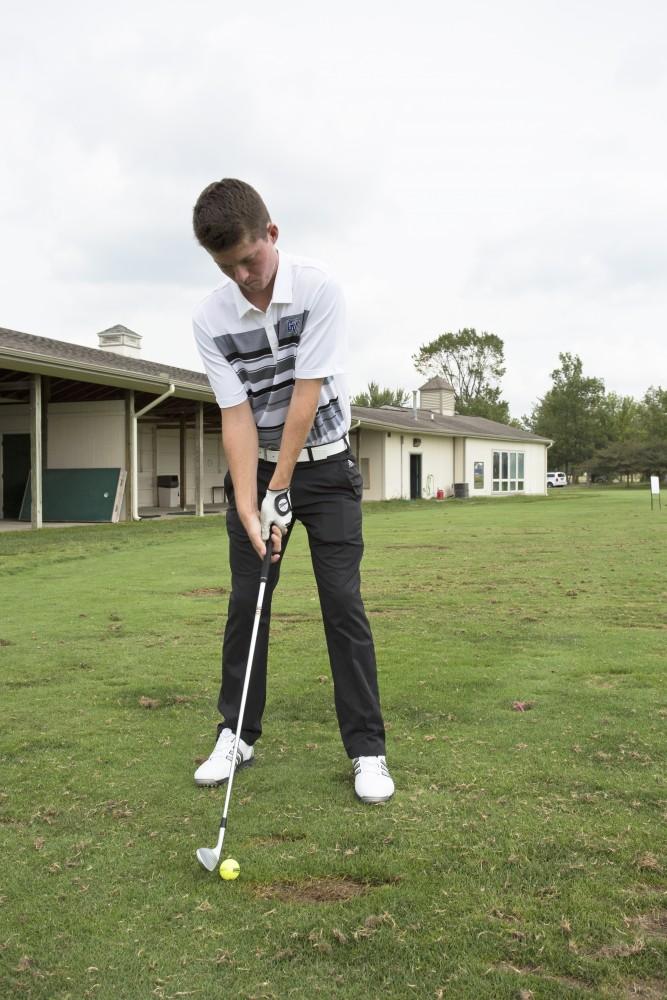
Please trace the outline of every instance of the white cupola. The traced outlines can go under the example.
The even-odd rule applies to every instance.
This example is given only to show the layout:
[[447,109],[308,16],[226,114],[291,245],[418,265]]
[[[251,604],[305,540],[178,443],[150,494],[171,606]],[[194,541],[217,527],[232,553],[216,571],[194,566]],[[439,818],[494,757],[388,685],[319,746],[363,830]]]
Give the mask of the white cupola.
[[127,357],[138,357],[141,350],[141,336],[122,325],[118,324],[97,334],[100,349],[119,355]]
[[453,386],[442,377],[434,377],[420,388],[420,408],[442,415],[455,415],[455,391]]

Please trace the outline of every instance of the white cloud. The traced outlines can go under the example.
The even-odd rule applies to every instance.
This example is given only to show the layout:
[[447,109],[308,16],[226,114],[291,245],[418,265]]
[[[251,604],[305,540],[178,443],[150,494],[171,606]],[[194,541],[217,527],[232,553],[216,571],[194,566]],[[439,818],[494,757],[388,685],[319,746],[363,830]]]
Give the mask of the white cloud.
[[[659,41],[667,25],[667,10],[657,1],[590,0],[435,3],[419,0],[407,6],[341,1],[331,9],[297,0],[279,5],[260,0],[247,13],[207,0],[134,4],[121,0],[109,8],[75,1],[55,6],[44,1],[5,12],[0,50],[0,118],[5,149],[0,164],[0,217],[4,229],[0,273],[0,325],[93,344],[95,331],[119,321],[143,333],[145,356],[182,365],[198,365],[190,340],[190,309],[217,275],[190,235],[190,209],[203,185],[220,176],[242,176],[260,189],[281,229],[281,246],[328,260],[345,285],[349,308],[353,389],[373,380],[411,388],[420,381],[409,360],[419,345],[444,330],[470,326],[495,331],[506,343],[509,370],[504,385],[514,413],[521,413],[547,387],[560,350],[579,351],[588,369],[617,391],[641,394],[661,369],[667,312],[665,226],[667,141],[663,124],[667,82]],[[641,328],[643,348],[627,363],[627,336]]]
[[466,287],[491,298],[497,295],[511,297],[539,293],[547,299],[555,293],[587,298],[605,295],[618,301],[628,292],[638,291],[645,295],[655,291],[660,299],[667,284],[667,215],[662,217],[617,219],[579,217],[575,220],[539,225],[519,234],[499,238],[480,247]]

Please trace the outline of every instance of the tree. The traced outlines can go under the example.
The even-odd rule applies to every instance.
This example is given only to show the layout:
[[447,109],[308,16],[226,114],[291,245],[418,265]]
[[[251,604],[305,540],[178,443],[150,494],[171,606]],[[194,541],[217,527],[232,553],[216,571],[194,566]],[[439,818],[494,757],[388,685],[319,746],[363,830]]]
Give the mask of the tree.
[[384,406],[404,406],[407,402],[409,398],[409,393],[400,387],[394,390],[387,388],[381,389],[377,383],[371,381],[368,383],[367,390],[356,395],[350,402],[354,405],[376,408]]
[[457,401],[456,411],[462,415],[483,417],[487,419],[506,424],[513,423],[510,418],[508,402],[500,398],[500,388],[490,389],[467,402]]
[[641,430],[642,406],[632,396],[620,396],[613,391],[604,395],[600,401],[599,412],[599,419],[602,432],[608,442],[621,442],[637,440],[641,437]]
[[549,458],[551,468],[562,468],[568,473],[581,466],[600,448],[607,443],[604,432],[601,411],[605,390],[603,381],[597,378],[584,376],[582,361],[578,356],[567,353],[559,354],[560,366],[551,373],[553,386],[536,405],[529,421],[531,430],[537,434],[554,439]]
[[657,475],[662,478],[667,472],[667,442],[663,441],[642,442],[635,440],[613,442],[595,453],[586,465],[592,481],[599,479],[626,476],[628,486],[632,477],[638,474],[646,478],[652,475]]
[[586,468],[591,482],[595,482],[601,479],[610,479],[620,477],[625,477],[629,486],[631,477],[639,472],[641,464],[640,455],[640,445],[635,441],[615,441],[594,453],[586,463]]
[[647,391],[640,406],[640,415],[639,420],[642,430],[642,435],[645,439],[654,441],[667,440],[667,389],[651,386]]
[[465,328],[455,333],[447,332],[426,344],[422,345],[412,359],[416,369],[421,375],[445,377],[455,390],[457,413],[481,416],[507,423],[509,416],[508,404],[500,398],[501,388],[496,384],[505,373],[503,342],[497,335],[485,332],[478,333],[474,328]]
[[646,442],[640,445],[638,459],[639,470],[646,479],[653,475],[657,475],[660,479],[664,478],[667,473],[667,442],[664,438],[660,440],[654,440]]

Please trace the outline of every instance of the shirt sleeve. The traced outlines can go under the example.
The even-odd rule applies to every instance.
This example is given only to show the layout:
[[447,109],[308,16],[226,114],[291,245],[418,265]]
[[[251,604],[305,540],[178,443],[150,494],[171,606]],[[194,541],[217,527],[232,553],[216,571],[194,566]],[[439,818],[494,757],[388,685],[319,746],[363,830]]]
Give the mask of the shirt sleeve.
[[238,376],[226,359],[217,348],[212,338],[194,318],[193,329],[195,342],[211,387],[215,394],[218,405],[222,409],[231,407],[247,401],[248,396]]
[[345,324],[345,304],[342,292],[338,284],[328,276],[317,291],[305,323],[297,349],[294,376],[298,379],[324,378],[344,373]]

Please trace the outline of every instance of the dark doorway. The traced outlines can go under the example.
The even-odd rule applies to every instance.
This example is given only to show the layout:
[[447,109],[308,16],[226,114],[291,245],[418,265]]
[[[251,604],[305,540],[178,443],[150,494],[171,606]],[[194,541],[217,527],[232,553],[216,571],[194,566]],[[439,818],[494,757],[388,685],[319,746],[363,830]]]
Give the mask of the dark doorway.
[[422,458],[421,454],[410,454],[410,499],[421,499],[422,495]]
[[2,476],[3,480],[2,497],[3,516],[7,519],[18,519],[27,481],[30,472],[31,462],[30,434],[3,434],[2,439]]

